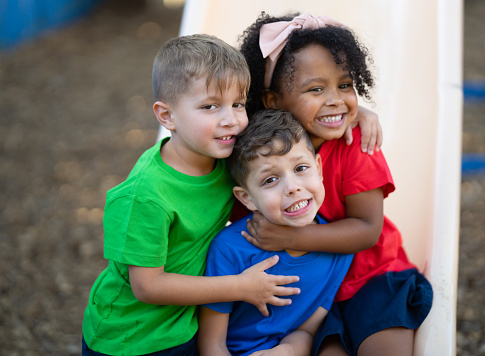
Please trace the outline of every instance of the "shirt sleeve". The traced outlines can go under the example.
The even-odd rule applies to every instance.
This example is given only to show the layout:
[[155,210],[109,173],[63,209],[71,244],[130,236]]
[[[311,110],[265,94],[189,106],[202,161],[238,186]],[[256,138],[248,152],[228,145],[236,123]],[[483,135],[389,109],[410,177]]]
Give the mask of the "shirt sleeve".
[[[333,260],[333,266],[332,271],[329,275],[324,291],[323,297],[321,301],[320,306],[328,310],[330,310],[332,304],[335,296],[350,266],[353,259],[354,254],[340,254],[336,253],[334,254],[328,254],[335,256]],[[321,217],[317,215],[317,219],[319,224],[327,224],[327,221]]]
[[383,188],[384,198],[395,190],[393,179],[389,168],[382,151],[375,152],[371,155],[361,152],[360,148],[361,144],[361,136],[360,129],[356,128],[353,131],[354,139],[353,143],[346,151],[343,168],[344,169],[342,185],[342,193],[344,196],[354,194],[379,188]]
[[[240,273],[236,258],[234,257],[232,252],[220,238],[216,237],[212,242],[208,253],[205,274],[207,276],[213,276],[236,275]],[[219,303],[215,303],[205,304],[206,307],[221,313],[231,313],[233,309],[233,302],[223,302]]]
[[336,294],[350,266],[353,259],[354,254],[335,254],[336,256],[335,261],[332,272],[328,280],[328,288],[326,288],[326,292],[321,304],[322,307],[329,311],[334,300]]
[[168,238],[171,222],[169,217],[159,205],[147,198],[128,195],[120,195],[115,197],[108,197],[103,220],[104,230],[104,254],[107,259],[126,264],[147,267],[159,267],[165,265],[167,257]]

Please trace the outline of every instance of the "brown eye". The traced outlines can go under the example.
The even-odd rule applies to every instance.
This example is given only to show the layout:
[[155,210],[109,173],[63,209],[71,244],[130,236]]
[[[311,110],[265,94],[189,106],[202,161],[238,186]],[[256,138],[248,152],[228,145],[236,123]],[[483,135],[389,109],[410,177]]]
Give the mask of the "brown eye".
[[263,181],[263,185],[271,184],[272,183],[276,181],[277,179],[274,177],[270,177]]
[[305,165],[300,165],[302,166],[297,166],[295,170],[297,173],[302,172],[308,169],[309,167]]
[[201,107],[202,109],[207,110],[212,110],[216,108],[216,105],[212,104],[207,104],[209,105],[205,105]]

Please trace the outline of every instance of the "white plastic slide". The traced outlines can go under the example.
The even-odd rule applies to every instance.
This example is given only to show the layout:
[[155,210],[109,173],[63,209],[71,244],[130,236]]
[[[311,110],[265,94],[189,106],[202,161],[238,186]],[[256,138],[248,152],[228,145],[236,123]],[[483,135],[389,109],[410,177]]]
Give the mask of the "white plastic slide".
[[[456,354],[456,314],[461,162],[462,104],[462,36],[463,2],[459,0],[348,0],[344,1],[318,0],[186,0],[180,34],[205,33],[215,35],[238,48],[237,37],[264,11],[272,16],[298,12],[308,12],[314,15],[330,15],[353,29],[370,49],[377,69],[377,89],[373,97],[375,105],[359,103],[378,113],[384,132],[383,150],[394,177],[396,189],[385,202],[385,213],[397,224],[403,235],[404,243],[410,259],[422,270],[432,283],[435,295],[431,312],[416,334],[414,355],[441,356]],[[159,138],[167,134],[161,128]]]

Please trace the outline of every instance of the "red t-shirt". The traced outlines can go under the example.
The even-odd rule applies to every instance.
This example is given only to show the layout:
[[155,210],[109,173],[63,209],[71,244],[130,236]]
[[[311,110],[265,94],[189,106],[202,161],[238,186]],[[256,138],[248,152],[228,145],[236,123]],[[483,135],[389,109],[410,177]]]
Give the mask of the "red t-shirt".
[[[325,188],[325,199],[319,210],[320,214],[330,222],[346,218],[345,207],[345,196],[354,194],[382,187],[385,199],[395,189],[392,177],[382,151],[376,152],[371,156],[360,151],[361,135],[360,128],[356,126],[353,130],[353,142],[349,147],[343,138],[338,140],[331,140],[324,142],[319,152],[322,159],[323,181]],[[355,255],[351,266],[335,298],[336,302],[349,299],[365,284],[373,277],[389,271],[398,271],[416,267],[408,261],[402,245],[402,240],[400,232],[394,224],[384,216],[384,222],[382,232],[376,245]]]

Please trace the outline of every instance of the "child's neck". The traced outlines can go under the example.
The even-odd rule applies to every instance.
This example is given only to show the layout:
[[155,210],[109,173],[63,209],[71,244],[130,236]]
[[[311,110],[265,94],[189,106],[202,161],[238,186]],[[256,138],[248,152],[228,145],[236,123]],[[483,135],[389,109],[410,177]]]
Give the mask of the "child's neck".
[[319,152],[319,151],[321,147],[325,141],[325,140],[319,137],[312,137],[311,140],[315,150],[315,152]]
[[205,156],[197,154],[186,149],[180,149],[171,139],[162,146],[160,152],[161,157],[164,163],[181,173],[191,176],[204,176],[210,174],[213,170],[216,164],[216,158]]
[[[299,257],[304,255],[308,253],[307,251],[300,251],[287,249],[285,250],[290,256],[295,257]],[[311,224],[317,224],[317,218],[315,217]]]
[[299,257],[304,255],[308,253],[309,252],[304,251],[300,251],[287,249],[285,250],[290,256],[295,257]]

